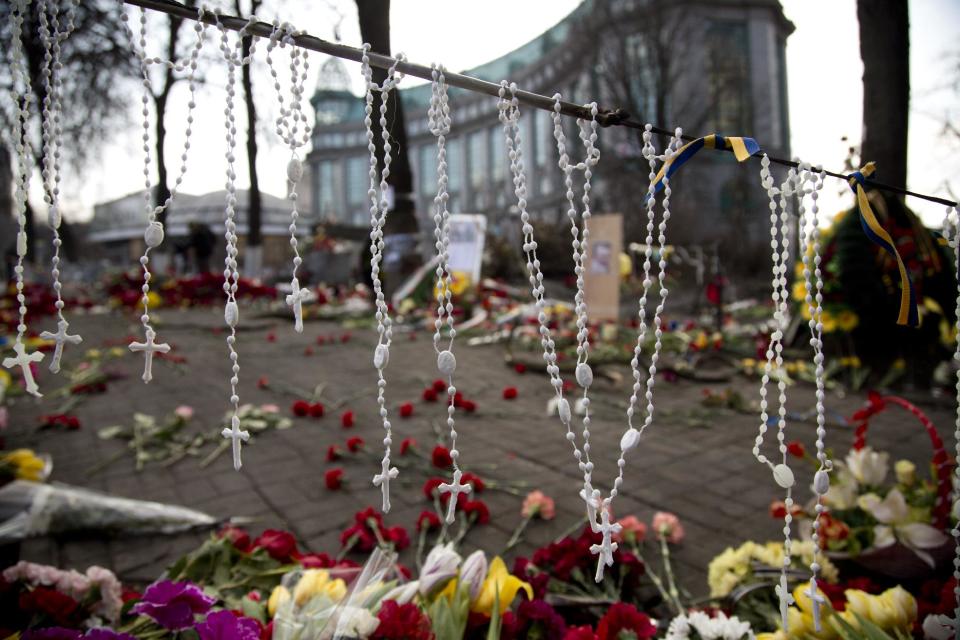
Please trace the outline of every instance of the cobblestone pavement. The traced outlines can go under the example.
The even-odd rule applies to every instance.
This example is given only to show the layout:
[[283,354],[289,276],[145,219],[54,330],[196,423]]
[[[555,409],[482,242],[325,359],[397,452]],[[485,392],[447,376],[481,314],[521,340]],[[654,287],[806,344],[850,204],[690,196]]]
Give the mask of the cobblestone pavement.
[[[307,389],[325,383],[322,400],[329,405],[343,399],[356,416],[356,426],[344,431],[336,411],[318,420],[295,417],[293,429],[267,432],[244,450],[242,472],[233,472],[228,451],[204,470],[193,457],[171,467],[153,465],[138,473],[126,454],[97,474],[90,469],[116,456],[123,443],[96,437],[99,426],[130,423],[134,412],[164,416],[183,403],[195,408],[191,429],[219,432],[228,402],[228,360],[220,311],[161,311],[160,337],[188,359],[186,367],[157,363],[151,385],[141,383],[142,358],[127,354],[110,366],[126,374],[104,394],[91,396],[74,411],[84,425],[80,431],[36,431],[38,416],[55,411],[57,400],[19,400],[11,409],[7,448],[29,446],[54,456],[53,481],[79,485],[128,497],[174,503],[204,510],[220,518],[243,516],[255,519],[251,529],[289,528],[307,550],[336,552],[340,534],[355,511],[369,505],[379,507],[379,492],[369,481],[377,469],[381,430],[374,399],[373,332],[354,331],[349,342],[315,346],[316,336],[343,335],[344,329],[332,323],[308,322],[302,336],[294,333],[291,322],[247,316],[238,340],[242,402],[277,403],[287,414],[293,398],[255,384],[264,375],[274,387],[286,383]],[[707,424],[693,425],[688,412],[699,407],[705,385],[684,381],[657,384],[657,419],[629,460],[624,489],[614,504],[617,517],[633,514],[647,521],[656,510],[675,511],[686,526],[686,538],[676,553],[678,579],[695,595],[707,594],[706,567],[713,555],[747,539],[777,539],[778,523],[768,516],[768,504],[780,496],[769,474],[750,455],[758,418],[733,412],[713,411]],[[558,420],[545,415],[550,389],[546,377],[531,371],[522,375],[505,366],[502,346],[466,347],[458,346],[457,387],[479,406],[473,415],[457,414],[463,466],[490,480],[522,479],[556,499],[556,520],[532,523],[519,547],[507,555],[526,554],[560,534],[580,519],[579,474]],[[122,579],[142,583],[152,581],[174,558],[196,546],[208,533],[196,532],[178,535],[114,538],[33,539],[20,546],[20,558],[79,568],[95,563],[114,569]],[[443,424],[443,405],[421,402],[421,389],[435,378],[435,359],[428,335],[420,333],[414,341],[401,336],[392,348],[387,395],[393,415],[401,402],[412,401],[416,410],[410,419],[393,418],[396,440],[413,435],[427,456],[436,440],[433,424]],[[625,367],[619,383],[600,375],[595,386],[593,450],[600,487],[609,488],[622,429],[629,376]],[[912,418],[892,410],[873,421],[870,443],[927,466],[930,442]],[[462,547],[500,553],[518,522],[521,497],[490,489],[482,496],[491,509],[491,523],[471,530]],[[421,492],[427,462],[403,470],[393,489],[393,509],[385,522],[414,530],[415,517],[428,505]],[[71,326],[84,335],[84,348],[92,348],[136,331],[130,316],[71,317]],[[326,447],[355,435],[365,438],[371,453],[341,462],[348,482],[339,493],[324,488]],[[927,408],[952,450],[951,410]],[[814,401],[811,386],[793,390],[790,410],[807,411]],[[863,400],[828,395],[828,407],[848,416]],[[827,443],[844,452],[853,440],[851,428],[830,431]],[[793,423],[789,437],[813,446],[814,426],[809,423]],[[757,381],[738,378],[731,383],[750,400],[756,397]],[[518,388],[518,398],[504,401],[501,390],[508,385]],[[47,390],[59,385],[45,369],[40,382]],[[808,473],[802,476],[801,498],[808,498]],[[76,363],[81,351],[72,348],[64,361]]]

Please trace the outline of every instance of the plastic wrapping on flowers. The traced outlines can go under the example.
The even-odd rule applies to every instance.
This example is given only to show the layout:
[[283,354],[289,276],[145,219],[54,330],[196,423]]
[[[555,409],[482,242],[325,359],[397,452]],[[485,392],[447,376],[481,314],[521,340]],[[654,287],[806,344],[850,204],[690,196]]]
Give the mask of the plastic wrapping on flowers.
[[385,595],[393,589],[403,577],[396,575],[396,554],[375,549],[362,569],[349,568],[309,569],[299,568],[284,575],[279,586],[274,589],[268,602],[268,611],[273,615],[273,640],[321,640],[344,637],[368,637],[380,624],[373,613]]

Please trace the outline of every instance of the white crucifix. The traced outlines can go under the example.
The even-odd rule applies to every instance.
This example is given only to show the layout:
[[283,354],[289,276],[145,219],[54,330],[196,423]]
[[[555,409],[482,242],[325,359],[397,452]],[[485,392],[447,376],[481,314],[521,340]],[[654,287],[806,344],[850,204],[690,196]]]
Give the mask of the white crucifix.
[[584,485],[579,494],[586,504],[587,516],[592,531],[596,533],[600,531],[597,519],[597,512],[601,506],[601,502],[599,498],[600,491],[593,488],[589,481],[585,479]]
[[781,624],[784,632],[788,632],[788,612],[790,605],[794,604],[795,600],[791,593],[788,585],[786,573],[782,571],[779,584],[775,588],[776,595],[779,597],[780,605]]
[[20,367],[24,381],[27,393],[38,397],[42,397],[30,366],[34,362],[40,362],[44,358],[44,354],[38,351],[28,354],[24,345],[19,337],[14,344],[15,357],[9,357],[4,359],[3,366],[7,368]]
[[291,283],[292,293],[286,296],[285,300],[287,305],[292,307],[295,320],[295,331],[301,334],[303,330],[302,307],[302,303],[310,294],[309,288],[301,288],[298,280],[295,276]]
[[391,479],[395,479],[399,473],[397,467],[391,467],[389,458],[384,457],[381,466],[381,472],[373,477],[373,485],[381,487],[382,497],[382,511],[387,514],[391,508],[389,490],[389,484]]
[[170,351],[170,344],[154,342],[156,335],[153,329],[148,327],[146,330],[146,341],[142,343],[134,342],[129,345],[130,350],[136,352],[144,352],[145,356],[145,363],[144,372],[142,378],[145,383],[149,383],[152,379],[152,371],[153,357],[155,352],[166,353]]
[[58,322],[58,328],[57,332],[44,331],[39,336],[46,340],[52,340],[56,342],[56,346],[49,369],[52,373],[59,373],[61,366],[61,359],[65,343],[78,344],[82,342],[82,337],[79,335],[73,335],[66,333],[69,326],[67,321],[61,318]]
[[618,544],[612,541],[612,535],[620,532],[623,526],[618,523],[610,523],[610,513],[608,508],[603,507],[601,511],[601,522],[598,528],[598,532],[602,534],[602,540],[600,544],[591,545],[590,549],[590,553],[598,555],[598,561],[595,581],[598,583],[603,580],[605,566],[612,566],[614,562],[613,554],[618,548]]
[[223,429],[221,433],[223,438],[227,438],[232,440],[232,449],[234,470],[240,471],[242,465],[241,460],[241,448],[240,441],[246,442],[249,441],[250,436],[248,431],[240,429],[240,418],[234,414],[231,423],[231,427]]
[[820,633],[821,629],[821,606],[826,605],[826,598],[818,592],[817,584],[815,579],[811,579],[807,589],[802,593],[810,598],[812,607],[812,615],[814,624],[815,632]]
[[460,469],[456,469],[453,474],[451,483],[443,483],[439,485],[439,490],[441,494],[449,493],[450,495],[447,507],[447,511],[445,520],[447,524],[452,524],[455,519],[456,508],[459,496],[462,493],[468,495],[472,492],[473,487],[468,483],[465,484],[461,482],[462,473]]

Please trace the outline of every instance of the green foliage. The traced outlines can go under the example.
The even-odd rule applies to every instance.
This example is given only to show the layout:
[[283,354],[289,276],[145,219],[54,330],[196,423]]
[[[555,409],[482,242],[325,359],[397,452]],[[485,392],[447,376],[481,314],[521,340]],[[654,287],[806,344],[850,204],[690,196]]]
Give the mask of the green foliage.
[[468,585],[459,584],[452,598],[438,597],[428,606],[428,613],[436,640],[460,640],[464,635],[469,615],[469,608],[470,602]]

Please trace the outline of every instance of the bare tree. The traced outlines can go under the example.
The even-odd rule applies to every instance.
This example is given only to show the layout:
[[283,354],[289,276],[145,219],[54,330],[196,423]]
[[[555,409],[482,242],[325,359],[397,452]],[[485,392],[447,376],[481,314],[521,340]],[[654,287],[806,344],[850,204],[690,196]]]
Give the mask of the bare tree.
[[[252,86],[251,65],[242,65],[241,81],[243,89],[246,109],[247,131],[246,151],[250,185],[249,186],[247,204],[247,256],[248,264],[245,265],[249,275],[259,276],[261,257],[260,248],[262,244],[262,201],[256,164],[258,151],[256,135],[257,115]],[[262,4],[261,0],[251,0],[249,12],[243,12],[241,0],[235,0],[235,10],[237,15],[254,15]],[[242,57],[249,56],[252,42],[252,38],[248,36],[242,40]],[[255,256],[251,261],[251,256]]]

